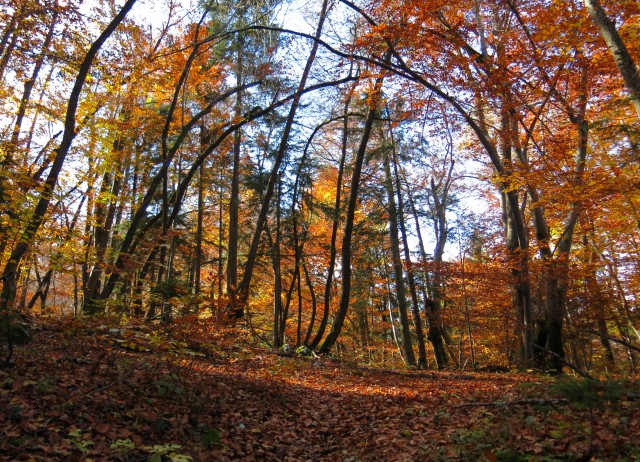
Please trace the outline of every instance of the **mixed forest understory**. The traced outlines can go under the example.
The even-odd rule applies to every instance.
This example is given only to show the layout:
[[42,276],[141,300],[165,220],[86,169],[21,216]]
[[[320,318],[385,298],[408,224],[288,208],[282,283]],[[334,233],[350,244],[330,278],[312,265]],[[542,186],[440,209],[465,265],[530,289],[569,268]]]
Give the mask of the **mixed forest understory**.
[[122,325],[109,318],[90,320],[42,318],[28,326],[30,341],[16,349],[14,367],[0,371],[0,460],[46,460],[195,461],[227,460],[260,461],[464,461],[468,460],[537,461],[638,460],[640,456],[640,384],[631,380],[607,378],[587,380],[576,376],[551,377],[528,371],[497,372],[398,370],[364,367],[346,358],[283,355],[258,345],[247,328],[226,326],[192,316],[161,329],[142,323]]
[[9,460],[398,460],[638,460],[640,331],[640,3],[635,0],[60,0],[0,0],[0,457]]

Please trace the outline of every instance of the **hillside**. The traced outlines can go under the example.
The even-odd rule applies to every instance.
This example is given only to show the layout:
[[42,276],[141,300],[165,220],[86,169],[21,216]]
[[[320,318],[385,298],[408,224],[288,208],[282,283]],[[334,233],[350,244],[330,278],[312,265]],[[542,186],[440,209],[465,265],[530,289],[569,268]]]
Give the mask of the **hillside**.
[[157,327],[141,324],[121,326],[105,321],[80,321],[72,319],[40,319],[31,326],[32,341],[16,350],[12,367],[0,371],[0,460],[33,460],[208,461],[213,460],[304,461],[523,460],[635,460],[639,459],[640,415],[637,383],[626,381],[591,382],[569,378],[550,378],[531,373],[473,373],[465,371],[396,371],[367,368],[325,357],[286,357],[258,348],[241,328],[217,326],[194,319],[175,324],[158,333]]

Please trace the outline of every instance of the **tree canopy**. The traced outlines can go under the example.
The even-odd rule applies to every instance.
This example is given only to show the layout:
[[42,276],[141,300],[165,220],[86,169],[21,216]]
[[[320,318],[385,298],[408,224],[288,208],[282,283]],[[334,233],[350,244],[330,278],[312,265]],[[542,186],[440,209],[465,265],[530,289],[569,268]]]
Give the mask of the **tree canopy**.
[[0,1],[0,94],[3,110],[0,134],[0,264],[3,270],[0,306],[4,322],[3,362],[11,363],[15,342],[10,328],[23,314],[106,315],[168,323],[189,315],[248,326],[253,337],[268,348],[304,347],[319,354],[334,353],[369,364],[435,368],[476,368],[488,365],[522,369],[637,372],[640,319],[637,296],[639,278],[638,97],[638,2],[503,0],[281,2],[260,0],[145,3],[21,1]]

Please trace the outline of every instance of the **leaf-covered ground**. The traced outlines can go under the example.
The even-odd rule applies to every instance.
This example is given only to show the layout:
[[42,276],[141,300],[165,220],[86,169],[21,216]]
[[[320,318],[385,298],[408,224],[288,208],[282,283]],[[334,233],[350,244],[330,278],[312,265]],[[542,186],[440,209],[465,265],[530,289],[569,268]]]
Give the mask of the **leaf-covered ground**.
[[228,461],[379,461],[494,460],[517,461],[568,460],[640,460],[640,418],[639,387],[635,381],[587,382],[570,378],[554,379],[525,373],[411,372],[376,370],[347,365],[328,358],[282,357],[251,345],[247,332],[196,321],[174,325],[158,334],[158,326],[138,325],[119,326],[105,321],[80,321],[68,319],[34,321],[31,343],[16,349],[14,366],[0,371],[0,460]]

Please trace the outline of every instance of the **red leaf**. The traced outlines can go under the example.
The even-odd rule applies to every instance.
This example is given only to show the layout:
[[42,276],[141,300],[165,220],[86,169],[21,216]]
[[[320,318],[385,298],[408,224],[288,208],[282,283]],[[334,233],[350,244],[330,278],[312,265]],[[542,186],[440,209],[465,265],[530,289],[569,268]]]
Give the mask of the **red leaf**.
[[95,428],[96,431],[101,434],[106,434],[110,429],[110,425],[106,423],[99,423]]
[[484,455],[486,459],[490,462],[497,462],[497,458],[493,451],[487,449],[487,450],[484,451]]

